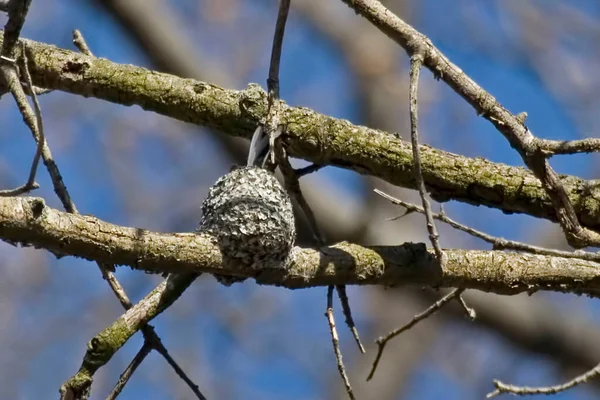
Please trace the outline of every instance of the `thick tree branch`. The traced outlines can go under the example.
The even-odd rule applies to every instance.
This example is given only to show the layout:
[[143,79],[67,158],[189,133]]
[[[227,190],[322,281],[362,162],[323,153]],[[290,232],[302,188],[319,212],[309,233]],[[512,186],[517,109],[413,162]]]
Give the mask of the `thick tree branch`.
[[69,214],[47,207],[42,199],[30,197],[18,198],[0,198],[0,238],[10,243],[47,249],[58,256],[70,255],[112,264],[123,265],[149,272],[180,272],[207,273],[254,278],[258,283],[295,288],[335,285],[376,285],[393,286],[411,284],[439,287],[471,288],[502,294],[511,294],[549,290],[586,294],[596,296],[600,294],[600,264],[576,259],[496,251],[447,250],[448,260],[443,267],[423,244],[406,243],[398,246],[361,246],[356,244],[344,243],[318,249],[294,248],[293,263],[287,268],[250,269],[238,264],[230,265],[223,260],[219,248],[209,235],[189,233],[158,233],[110,224],[94,217]]
[[[125,105],[138,105],[142,108],[184,121],[209,127],[234,136],[250,137],[256,124],[266,115],[266,95],[257,85],[251,85],[244,91],[225,90],[212,84],[155,72],[130,65],[122,65],[32,41],[26,41],[30,68],[34,82],[38,86],[69,92],[87,97],[94,97]],[[288,125],[284,137],[289,155],[324,165],[334,165],[381,178],[395,185],[414,189],[416,184],[412,170],[412,153],[410,143],[402,140],[389,133],[354,125],[349,122],[322,115],[308,109],[282,106],[282,120]],[[552,203],[538,179],[526,169],[497,164],[478,158],[473,160],[426,146],[421,146],[423,174],[427,188],[433,198],[438,201],[455,200],[498,208],[508,213],[520,212],[556,221],[556,214]],[[582,224],[593,229],[600,229],[600,185],[570,176],[563,176],[561,180]]]

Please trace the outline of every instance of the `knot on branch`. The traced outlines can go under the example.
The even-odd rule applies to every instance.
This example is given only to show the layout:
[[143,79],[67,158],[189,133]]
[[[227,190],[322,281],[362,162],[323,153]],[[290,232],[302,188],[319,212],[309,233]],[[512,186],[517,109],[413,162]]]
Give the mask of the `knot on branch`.
[[255,83],[250,83],[246,89],[242,93],[239,102],[239,106],[242,116],[242,117],[250,119],[255,123],[260,121],[263,118],[267,111],[267,93],[263,90],[261,86]]

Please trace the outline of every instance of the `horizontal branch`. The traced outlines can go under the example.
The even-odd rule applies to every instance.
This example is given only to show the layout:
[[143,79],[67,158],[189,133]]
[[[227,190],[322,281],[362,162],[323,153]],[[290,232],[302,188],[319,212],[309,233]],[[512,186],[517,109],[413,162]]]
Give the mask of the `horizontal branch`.
[[218,246],[210,235],[191,233],[159,233],[111,224],[90,216],[68,214],[46,206],[42,198],[23,197],[19,198],[0,198],[0,239],[13,244],[46,249],[58,256],[69,255],[111,264],[130,266],[135,269],[158,273],[184,272],[217,274],[253,278],[259,283],[294,288],[335,285],[371,285],[394,286],[411,284],[435,287],[449,287],[470,288],[502,294],[511,294],[549,290],[596,295],[600,294],[600,264],[583,260],[510,252],[462,250],[447,250],[448,261],[442,267],[424,244],[407,243],[396,246],[363,246],[347,243],[316,249],[294,247],[290,268],[271,268],[253,269],[224,261]]
[[[211,84],[161,73],[130,65],[124,65],[36,42],[27,40],[28,61],[35,85],[55,90],[60,90],[87,97],[93,97],[124,105],[134,105],[176,119],[212,128],[229,135],[249,138],[257,124],[266,117],[266,93],[257,85],[251,85],[244,91],[227,90]],[[334,165],[383,179],[395,185],[415,189],[416,185],[413,174],[411,144],[393,134],[357,125],[317,113],[310,109],[282,106],[282,119],[288,126],[284,137],[289,155],[323,165]],[[468,158],[421,145],[423,176],[428,190],[436,201],[454,200],[497,208],[508,213],[522,213],[557,221],[553,205],[538,179],[529,170],[490,162],[481,158]],[[571,176],[562,176],[562,182],[582,224],[593,229],[600,230],[600,186]]]

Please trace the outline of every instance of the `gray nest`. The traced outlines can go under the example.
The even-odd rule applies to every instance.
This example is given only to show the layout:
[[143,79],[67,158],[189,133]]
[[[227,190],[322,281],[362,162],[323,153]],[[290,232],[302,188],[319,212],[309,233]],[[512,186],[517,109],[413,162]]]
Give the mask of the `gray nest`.
[[203,216],[199,230],[213,235],[218,243],[225,261],[241,262],[245,267],[256,268],[267,267],[272,268],[285,267],[296,237],[292,205],[289,197],[278,181],[269,171],[254,166],[236,169],[220,178],[210,189],[209,193],[202,206]]

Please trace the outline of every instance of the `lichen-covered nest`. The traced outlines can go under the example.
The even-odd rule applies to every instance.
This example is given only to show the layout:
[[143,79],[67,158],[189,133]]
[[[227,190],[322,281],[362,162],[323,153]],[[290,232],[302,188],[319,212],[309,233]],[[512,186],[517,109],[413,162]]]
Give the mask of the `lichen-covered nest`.
[[292,206],[289,197],[278,181],[269,171],[254,166],[236,169],[220,178],[210,189],[202,207],[203,215],[199,230],[213,235],[218,242],[224,257],[241,262],[246,266],[254,268],[265,267],[283,267],[294,244],[296,234]]

